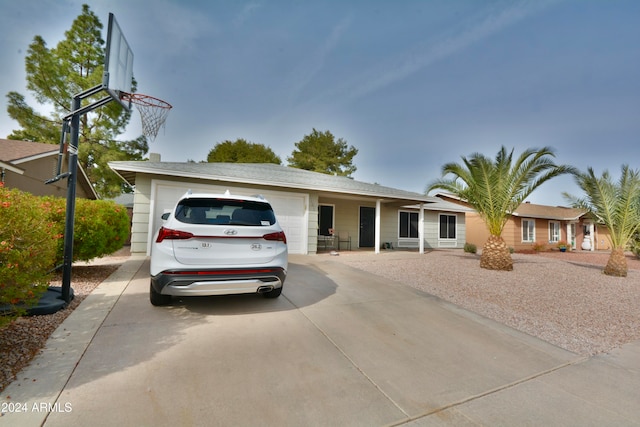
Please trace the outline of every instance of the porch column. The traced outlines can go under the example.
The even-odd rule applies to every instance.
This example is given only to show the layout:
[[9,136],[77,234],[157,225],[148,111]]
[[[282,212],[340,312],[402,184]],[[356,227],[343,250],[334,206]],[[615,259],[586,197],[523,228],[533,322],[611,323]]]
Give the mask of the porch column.
[[419,252],[420,254],[424,254],[424,208],[423,210],[424,205],[422,202],[419,206],[419,217],[418,228],[419,248]]
[[590,221],[589,226],[589,231],[591,242],[591,246],[590,251],[594,251],[595,249],[596,239],[594,227],[594,223]]
[[376,200],[375,215],[375,244],[374,242],[375,248],[375,252],[373,253],[380,254],[381,238],[381,204],[380,199]]

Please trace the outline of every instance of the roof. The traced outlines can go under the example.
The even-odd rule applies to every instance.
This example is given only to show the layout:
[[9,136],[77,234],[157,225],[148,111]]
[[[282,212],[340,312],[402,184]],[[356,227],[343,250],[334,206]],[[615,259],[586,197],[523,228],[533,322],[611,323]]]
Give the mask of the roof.
[[136,174],[143,174],[162,175],[170,177],[182,177],[218,181],[286,188],[364,196],[407,202],[434,203],[440,200],[436,198],[417,193],[359,181],[346,177],[325,174],[268,163],[203,163],[128,161],[113,161],[108,165],[131,185],[135,185]]
[[[60,145],[27,141],[0,139],[0,167],[22,175],[29,166],[18,167],[15,165],[24,164],[39,159],[59,155]],[[82,166],[78,165],[80,173],[78,183],[83,186],[87,194],[93,196],[94,199],[98,199],[99,197],[89,180]]]
[[567,221],[572,220],[577,220],[586,213],[584,210],[573,208],[558,206],[550,206],[534,204],[525,202],[520,205],[513,213],[513,216],[535,218],[548,219],[563,220]]
[[[583,210],[567,207],[542,205],[525,202],[520,205],[513,213],[512,216],[531,218],[535,218],[555,220],[573,221],[578,219],[587,213]],[[457,196],[449,193],[436,193],[436,196],[451,200],[462,204],[467,205],[465,201]]]
[[49,144],[27,141],[23,141],[0,139],[0,160],[8,163],[17,164],[58,153],[59,149],[58,145]]

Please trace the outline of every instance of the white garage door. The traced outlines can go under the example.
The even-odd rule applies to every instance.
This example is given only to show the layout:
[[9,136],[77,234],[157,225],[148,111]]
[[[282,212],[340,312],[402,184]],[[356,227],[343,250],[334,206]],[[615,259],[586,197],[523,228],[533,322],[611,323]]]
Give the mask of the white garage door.
[[180,197],[190,189],[194,192],[223,193],[228,190],[233,194],[248,196],[252,196],[258,193],[265,197],[270,202],[281,225],[287,237],[289,253],[300,254],[307,254],[307,240],[306,229],[307,219],[305,211],[307,196],[303,194],[272,191],[259,191],[252,189],[211,185],[180,183],[165,181],[152,181],[152,187],[150,216],[150,239],[162,224],[161,216],[164,212],[171,211]]

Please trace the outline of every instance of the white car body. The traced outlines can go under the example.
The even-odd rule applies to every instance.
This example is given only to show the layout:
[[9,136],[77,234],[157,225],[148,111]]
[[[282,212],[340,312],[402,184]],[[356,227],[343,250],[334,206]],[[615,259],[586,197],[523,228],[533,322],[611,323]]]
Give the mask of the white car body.
[[204,296],[255,293],[261,293],[268,297],[277,297],[281,293],[288,267],[288,258],[286,237],[276,218],[268,201],[260,197],[233,196],[229,194],[193,194],[189,192],[182,196],[172,211],[164,215],[165,221],[155,236],[152,244],[150,270],[151,280],[149,296],[153,305],[170,304],[172,296]]

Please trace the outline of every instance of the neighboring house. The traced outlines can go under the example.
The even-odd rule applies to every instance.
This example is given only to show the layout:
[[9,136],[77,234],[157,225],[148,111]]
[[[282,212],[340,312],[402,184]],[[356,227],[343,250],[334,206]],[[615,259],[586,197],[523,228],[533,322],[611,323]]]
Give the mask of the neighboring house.
[[[59,145],[22,141],[0,139],[0,181],[8,188],[15,188],[39,196],[51,196],[67,197],[67,180],[63,179],[51,184],[45,184],[45,181],[55,176],[59,153]],[[80,176],[78,176],[76,192],[77,197],[91,199],[97,199],[98,195],[90,184],[86,175],[79,165]],[[66,155],[63,164],[63,171],[67,170]]]
[[[566,242],[573,250],[610,250],[611,246],[608,231],[605,227],[596,223],[582,210],[567,207],[539,205],[526,202],[520,205],[508,220],[502,232],[502,236],[508,246],[517,251],[556,248],[559,242]],[[466,233],[467,241],[481,248],[489,237],[489,233],[484,222],[476,211],[466,213]],[[463,206],[468,206],[465,202],[450,194],[437,193],[438,197]]]
[[465,208],[422,194],[357,181],[346,177],[329,175],[272,164],[226,163],[175,163],[155,161],[117,161],[108,163],[129,185],[135,186],[131,253],[150,253],[150,240],[161,225],[161,215],[173,208],[178,198],[190,189],[194,192],[224,193],[228,189],[232,194],[249,195],[261,194],[271,203],[287,236],[290,253],[313,254],[321,250],[371,248],[377,252],[382,248],[410,247],[419,249],[444,247],[463,248],[465,241]]

